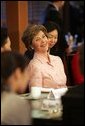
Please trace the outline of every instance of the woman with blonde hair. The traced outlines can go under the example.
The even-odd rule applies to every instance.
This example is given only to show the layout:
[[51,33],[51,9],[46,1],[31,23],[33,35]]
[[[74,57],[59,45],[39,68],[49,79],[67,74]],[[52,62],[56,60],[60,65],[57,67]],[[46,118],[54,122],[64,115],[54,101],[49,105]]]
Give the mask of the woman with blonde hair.
[[61,58],[57,56],[53,56],[49,54],[48,49],[48,43],[47,32],[46,28],[42,25],[31,25],[29,28],[29,25],[25,31],[24,30],[24,34],[23,36],[24,40],[28,40],[28,45],[29,47],[34,49],[34,56],[32,60],[30,62],[28,66],[28,71],[30,75],[29,85],[32,87],[33,86],[45,87],[52,88],[61,88],[66,86],[66,76],[64,70],[63,64]]

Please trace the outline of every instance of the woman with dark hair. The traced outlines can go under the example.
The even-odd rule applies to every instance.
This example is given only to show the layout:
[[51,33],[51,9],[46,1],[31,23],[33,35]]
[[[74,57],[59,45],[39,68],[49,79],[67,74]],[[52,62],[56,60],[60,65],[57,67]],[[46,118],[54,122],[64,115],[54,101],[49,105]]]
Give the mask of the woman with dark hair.
[[11,50],[11,43],[8,33],[7,28],[1,28],[1,52],[8,50]]
[[58,47],[59,52],[58,50],[58,56],[60,56],[62,60],[63,61],[66,51],[68,47],[68,46],[65,39],[65,33],[66,35],[64,25],[63,13],[61,12],[63,12],[63,8],[65,4],[65,1],[52,0],[54,1],[51,0],[48,5],[45,11],[45,13],[44,24],[49,21],[51,21],[59,25],[60,29],[60,35],[59,33],[60,37],[60,38],[59,42],[60,40]]
[[34,56],[32,60],[30,62],[28,66],[28,71],[30,75],[29,85],[32,87],[32,86],[36,86],[52,88],[58,88],[62,87],[61,88],[66,86],[66,76],[64,70],[63,64],[61,59],[59,58],[61,57],[50,55],[48,51],[49,48],[48,43],[48,37],[47,39],[48,34],[46,28],[42,25],[32,25],[31,27],[27,27],[27,28],[24,33],[25,33],[25,38],[29,40],[28,41],[29,47],[32,47],[34,50]]
[[31,111],[29,101],[27,101],[21,98],[17,93],[23,93],[26,88],[28,84],[28,71],[27,69],[28,63],[25,58],[21,55],[17,53],[9,51],[6,51],[1,53],[1,90],[2,88],[1,93],[1,122],[2,124],[13,125],[27,125],[31,124]]
[[49,46],[50,54],[57,56],[58,56],[58,46],[60,38],[60,29],[59,25],[58,25],[55,23],[51,21],[48,21],[43,24],[47,30],[48,34],[48,38],[49,42],[48,40]]

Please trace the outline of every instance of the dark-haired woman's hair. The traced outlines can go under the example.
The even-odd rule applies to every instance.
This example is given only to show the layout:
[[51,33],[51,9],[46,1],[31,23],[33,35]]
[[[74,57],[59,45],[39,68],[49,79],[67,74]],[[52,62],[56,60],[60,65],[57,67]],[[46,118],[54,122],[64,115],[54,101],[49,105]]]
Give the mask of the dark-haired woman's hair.
[[47,30],[47,32],[50,32],[56,29],[59,33],[60,32],[60,28],[59,25],[52,21],[48,21],[43,24],[44,26]]
[[[56,48],[58,48],[60,42],[60,38],[61,30],[59,26],[59,25],[52,21],[47,21],[43,24],[44,26],[47,30],[48,33],[54,31],[52,30],[57,30],[58,32],[58,42],[54,45],[55,46],[51,48],[51,50],[56,50]],[[55,51],[53,51],[53,52],[54,52]],[[50,51],[50,53],[51,53],[51,52]]]
[[28,64],[29,62],[30,61],[26,60],[26,58],[22,55],[18,53],[10,51],[5,51],[7,52],[2,52],[1,55],[1,82],[2,80],[1,84],[2,82],[1,86],[4,86],[2,85],[6,83],[5,82],[12,74],[13,73],[14,73],[17,68],[20,68],[22,72],[23,70],[24,72],[24,70]]
[[6,40],[8,36],[8,33],[7,28],[3,28],[5,27],[1,28],[1,47],[2,47],[6,44]]

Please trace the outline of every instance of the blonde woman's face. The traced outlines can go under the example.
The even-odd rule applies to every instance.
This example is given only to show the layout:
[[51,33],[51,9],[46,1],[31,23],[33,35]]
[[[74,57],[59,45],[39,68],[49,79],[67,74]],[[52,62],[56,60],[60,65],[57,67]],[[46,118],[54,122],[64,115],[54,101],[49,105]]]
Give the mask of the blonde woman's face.
[[36,52],[41,52],[49,50],[48,49],[48,40],[46,36],[43,31],[40,31],[34,38],[32,42],[32,45],[33,47]]
[[58,39],[58,31],[56,30],[54,30],[48,33],[48,40],[49,48],[51,48],[57,43]]

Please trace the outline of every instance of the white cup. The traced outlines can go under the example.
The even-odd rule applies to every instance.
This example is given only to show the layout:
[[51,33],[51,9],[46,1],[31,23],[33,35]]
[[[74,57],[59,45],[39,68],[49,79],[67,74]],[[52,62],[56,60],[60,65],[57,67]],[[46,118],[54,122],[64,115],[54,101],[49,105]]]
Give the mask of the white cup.
[[31,95],[33,99],[37,99],[40,98],[41,94],[41,87],[38,87],[34,86],[36,87],[31,87]]

